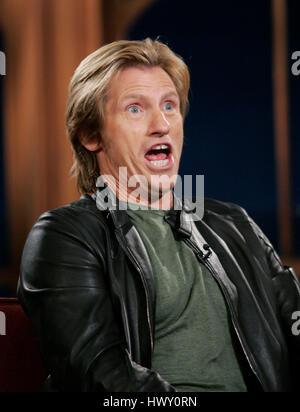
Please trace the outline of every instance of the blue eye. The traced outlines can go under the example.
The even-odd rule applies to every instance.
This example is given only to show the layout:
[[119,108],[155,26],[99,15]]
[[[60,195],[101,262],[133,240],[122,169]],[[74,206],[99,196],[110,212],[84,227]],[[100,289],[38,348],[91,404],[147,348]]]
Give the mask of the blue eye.
[[167,109],[168,111],[173,109],[173,104],[171,103],[166,103],[165,107],[166,111]]
[[133,114],[139,113],[139,108],[136,106],[131,106],[128,108],[128,112],[129,110],[131,113],[135,113]]

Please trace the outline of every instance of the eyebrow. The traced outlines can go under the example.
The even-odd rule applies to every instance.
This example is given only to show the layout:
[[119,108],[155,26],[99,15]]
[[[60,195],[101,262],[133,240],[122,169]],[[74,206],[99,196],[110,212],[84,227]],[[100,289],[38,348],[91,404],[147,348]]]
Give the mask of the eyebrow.
[[177,92],[171,91],[169,92],[164,95],[163,96],[164,99],[172,97],[174,97],[179,100],[179,97]]
[[[139,99],[143,100],[147,99],[147,96],[142,94],[136,93],[132,93],[134,94],[130,94],[121,99],[121,102],[123,102],[127,100],[135,99]],[[178,94],[174,91],[169,91],[162,96],[162,100],[172,97],[174,97],[179,100],[180,100]]]

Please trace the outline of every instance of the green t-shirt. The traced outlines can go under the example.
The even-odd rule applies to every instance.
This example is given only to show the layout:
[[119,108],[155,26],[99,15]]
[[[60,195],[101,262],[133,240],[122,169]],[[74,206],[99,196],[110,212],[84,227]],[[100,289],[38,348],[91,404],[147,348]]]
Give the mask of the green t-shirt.
[[233,347],[231,332],[231,323],[226,304],[219,286],[207,268],[198,261],[194,253],[182,240],[176,239],[170,225],[163,219],[167,211],[163,210],[126,210],[145,244],[154,271],[156,290],[155,332],[152,368],[180,392],[221,392],[225,391],[234,392],[246,391],[246,386]]

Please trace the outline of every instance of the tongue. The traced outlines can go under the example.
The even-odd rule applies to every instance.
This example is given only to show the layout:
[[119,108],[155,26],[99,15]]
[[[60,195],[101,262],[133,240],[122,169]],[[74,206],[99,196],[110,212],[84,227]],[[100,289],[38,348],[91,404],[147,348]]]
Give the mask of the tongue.
[[147,153],[145,156],[146,159],[150,161],[157,160],[163,160],[167,159],[167,154],[162,152],[159,153],[155,154],[153,154]]

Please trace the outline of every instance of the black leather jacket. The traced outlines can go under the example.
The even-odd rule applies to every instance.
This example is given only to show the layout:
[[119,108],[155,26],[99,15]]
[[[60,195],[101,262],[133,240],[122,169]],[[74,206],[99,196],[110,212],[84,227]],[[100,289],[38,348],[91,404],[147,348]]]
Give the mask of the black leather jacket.
[[[154,340],[155,286],[150,260],[140,237],[125,211],[100,212],[91,196],[83,195],[79,200],[43,214],[34,225],[27,239],[23,253],[18,289],[18,297],[31,320],[40,343],[42,355],[50,374],[44,390],[70,391],[167,392],[176,390],[150,367]],[[249,389],[274,392],[295,390],[299,378],[300,362],[300,336],[292,334],[293,313],[300,310],[300,293],[299,282],[291,268],[284,267],[268,240],[243,209],[237,205],[206,199],[204,218],[194,223],[188,217],[188,211],[170,211],[165,218],[179,237],[192,248],[200,261],[205,264],[218,283],[224,295],[230,312],[237,354]]]

